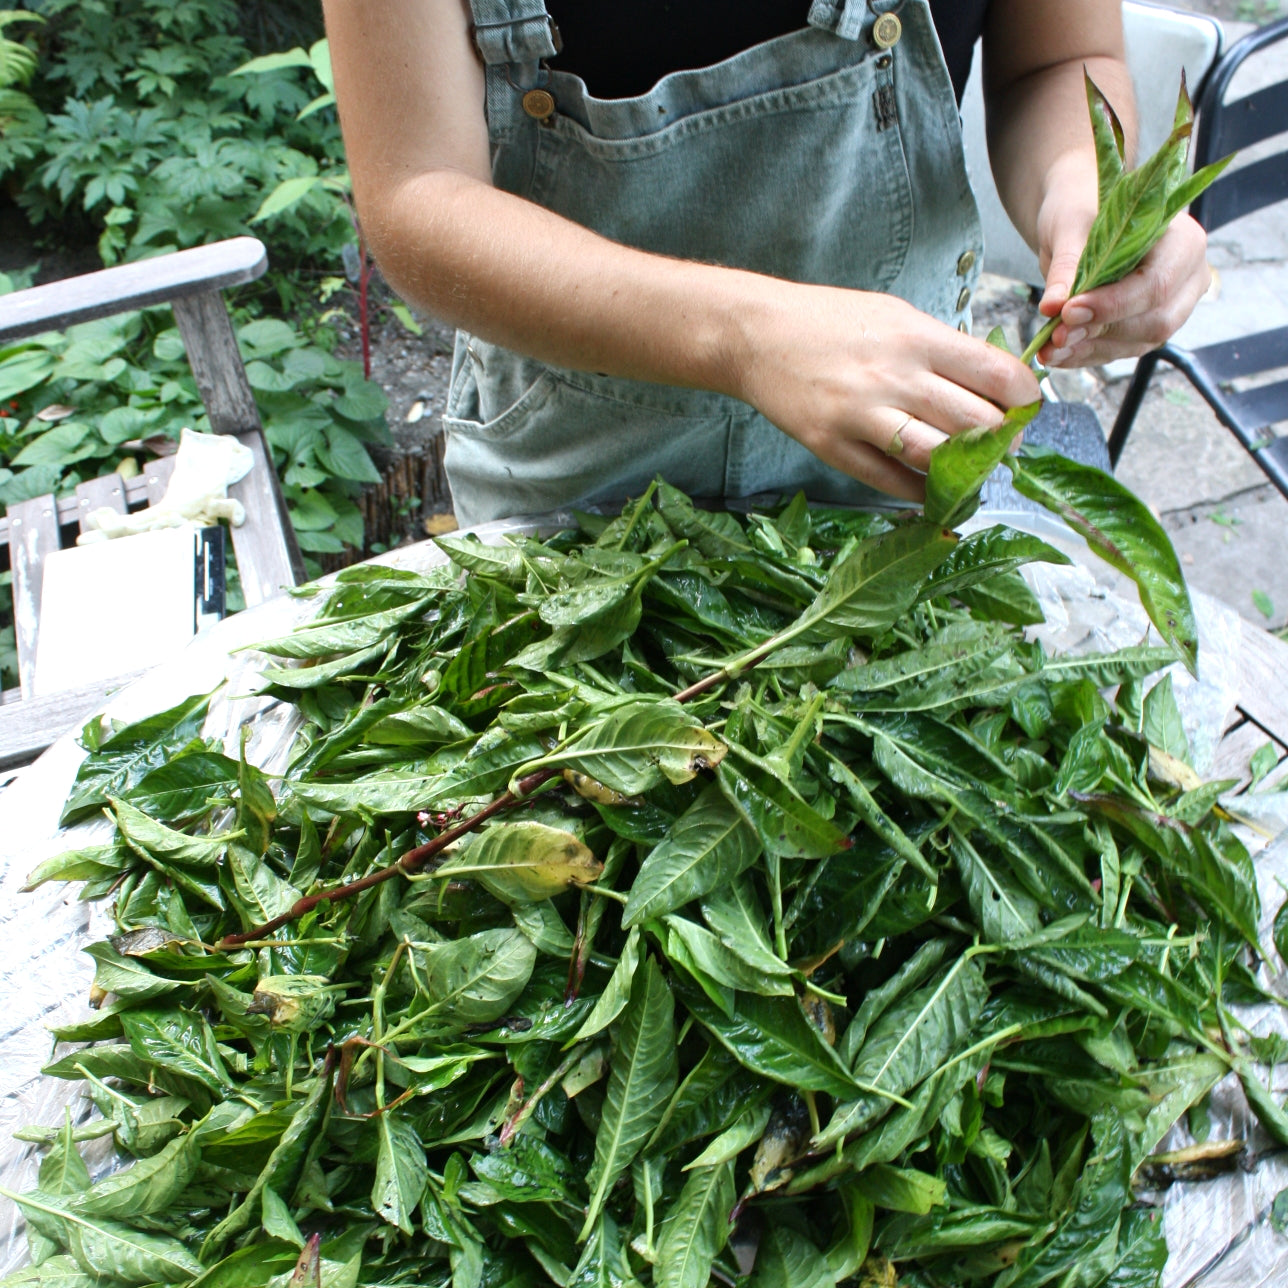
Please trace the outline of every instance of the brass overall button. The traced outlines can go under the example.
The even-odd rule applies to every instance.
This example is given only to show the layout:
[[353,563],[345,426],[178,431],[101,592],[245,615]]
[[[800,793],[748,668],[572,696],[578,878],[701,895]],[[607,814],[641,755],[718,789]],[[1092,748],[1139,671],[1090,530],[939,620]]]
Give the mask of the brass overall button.
[[902,25],[900,19],[893,13],[879,15],[872,29],[872,38],[875,45],[879,48],[885,50],[893,48],[900,40],[902,33]]
[[528,116],[539,121],[546,121],[555,114],[556,106],[553,96],[546,90],[537,88],[526,91],[521,100],[523,109]]
[[963,288],[957,300],[956,308],[958,312],[962,311],[970,304],[972,293],[969,288]]
[[960,257],[957,263],[957,272],[959,276],[965,276],[970,273],[976,262],[976,253],[972,250],[967,250]]

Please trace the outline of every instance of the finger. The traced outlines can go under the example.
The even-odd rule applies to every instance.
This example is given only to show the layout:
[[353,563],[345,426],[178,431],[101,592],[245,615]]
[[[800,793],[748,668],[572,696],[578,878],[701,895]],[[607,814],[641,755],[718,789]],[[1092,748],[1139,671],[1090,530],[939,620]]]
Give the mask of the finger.
[[1068,299],[1081,257],[1095,213],[1081,207],[1071,207],[1062,203],[1049,234],[1042,236],[1043,243],[1050,247],[1049,256],[1043,251],[1045,291],[1039,305],[1040,314],[1049,318],[1058,315]]
[[869,443],[855,439],[834,444],[826,462],[848,475],[888,495],[901,499],[916,502],[924,501],[925,491],[924,476],[905,466],[898,460]]
[[982,341],[945,328],[946,336],[930,355],[929,366],[934,374],[994,405],[1006,409],[1027,405],[1038,400],[1040,396],[1037,380],[1032,371],[1015,357]]
[[952,435],[980,426],[994,428],[1002,422],[1003,413],[995,404],[943,378],[928,376],[912,390],[906,402],[907,408],[921,421],[945,434]]
[[[1071,331],[1096,325],[1104,335],[1107,329],[1133,325],[1132,338],[1150,339],[1156,345],[1165,342],[1185,321],[1211,285],[1211,271],[1206,259],[1206,234],[1191,218],[1177,221],[1134,271],[1120,281],[1068,300],[1060,319]],[[1073,348],[1067,335],[1058,328],[1052,339],[1057,348]]]
[[1150,340],[1131,340],[1108,336],[1085,341],[1071,349],[1054,350],[1046,362],[1051,367],[1067,369],[1105,365],[1116,360],[1127,358],[1137,358],[1158,347],[1158,343]]
[[889,457],[920,471],[928,469],[930,453],[949,436],[932,425],[926,423],[910,413],[891,408],[883,410],[875,416],[877,423],[869,440]]
[[1076,249],[1071,244],[1054,252],[1046,274],[1044,292],[1038,307],[1041,314],[1049,318],[1059,314],[1068,300],[1072,284],[1074,280],[1081,252],[1081,243]]
[[1192,292],[1186,292],[1167,301],[1161,308],[1125,318],[1114,323],[1067,329],[1063,339],[1057,336],[1044,352],[1043,359],[1051,366],[1066,367],[1096,365],[1126,357],[1137,357],[1161,346],[1179,330],[1192,311]]

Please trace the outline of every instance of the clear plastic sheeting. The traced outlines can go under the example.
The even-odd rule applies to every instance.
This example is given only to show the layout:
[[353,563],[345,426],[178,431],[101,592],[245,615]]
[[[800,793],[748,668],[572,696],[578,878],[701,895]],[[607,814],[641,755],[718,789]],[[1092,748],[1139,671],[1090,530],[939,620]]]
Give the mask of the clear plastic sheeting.
[[[46,1028],[86,1019],[94,963],[80,951],[112,930],[107,906],[79,903],[76,888],[51,883],[28,895],[20,892],[29,871],[54,854],[108,840],[112,825],[101,819],[60,830],[58,817],[84,753],[69,733],[33,765],[0,782],[0,1187],[20,1193],[35,1186],[40,1150],[12,1135],[26,1126],[59,1127],[68,1108],[75,1123],[88,1122],[95,1112],[77,1084],[46,1077],[39,1071],[56,1053]],[[1270,1204],[1288,1184],[1288,1156],[1251,1119],[1238,1082],[1227,1078],[1211,1096],[1211,1138],[1246,1141],[1231,1172],[1198,1183],[1177,1182],[1152,1197],[1164,1206],[1171,1257],[1163,1280],[1167,1288],[1256,1288],[1288,1284],[1288,1240],[1270,1227]],[[273,774],[284,770],[298,724],[292,707],[257,695],[260,654],[236,650],[285,633],[314,614],[317,598],[284,596],[220,623],[172,661],[115,697],[106,709],[110,718],[127,723],[170,707],[195,693],[214,692],[205,734],[223,739],[230,755],[237,756],[247,729],[246,758]],[[1143,642],[1150,630],[1131,583],[1091,557],[1077,538],[1055,520],[1029,512],[993,511],[976,516],[969,529],[1001,522],[1039,535],[1077,560],[1069,567],[1034,565],[1024,570],[1049,620],[1035,634],[1053,654],[1104,651]],[[1199,773],[1208,770],[1237,701],[1242,627],[1234,611],[1204,596],[1194,596],[1200,636],[1200,681],[1175,666],[1173,680]],[[1270,925],[1288,884],[1288,834],[1256,856],[1263,906],[1262,943],[1271,945]],[[16,1206],[0,1198],[0,1276],[26,1260],[24,1224]],[[483,540],[566,527],[567,515],[484,525],[474,531]],[[424,571],[444,561],[432,542],[390,552],[378,562]],[[1288,1033],[1288,1012],[1267,1005],[1242,1011],[1241,1019],[1257,1034]],[[111,1136],[84,1143],[81,1150],[95,1175],[115,1165]],[[1263,987],[1282,994],[1288,989],[1288,972],[1274,956],[1260,968]],[[1264,832],[1288,828],[1288,810],[1268,798],[1259,818]],[[1193,1143],[1180,1124],[1159,1147],[1171,1151]],[[1288,1069],[1272,1089],[1281,1103],[1288,1088]],[[1254,852],[1263,838],[1245,835]]]
[[[1269,1219],[1274,1197],[1288,1186],[1288,1153],[1256,1123],[1236,1079],[1231,1075],[1213,1090],[1210,1105],[1210,1140],[1241,1140],[1245,1143],[1230,1172],[1208,1180],[1174,1183],[1161,1194],[1170,1253],[1164,1280],[1165,1288],[1279,1288],[1288,1283],[1288,1238],[1274,1230]],[[1288,888],[1288,834],[1254,856],[1262,905],[1260,940],[1271,954],[1258,973],[1259,984],[1282,997],[1288,992],[1288,971],[1272,950],[1271,926]],[[1288,1035],[1288,1017],[1282,1007],[1269,1004],[1237,1009],[1238,1018],[1257,1036]],[[1175,1151],[1195,1143],[1182,1120],[1160,1144],[1159,1151]],[[1288,1094],[1288,1067],[1280,1065],[1269,1085],[1272,1095],[1281,1105]]]

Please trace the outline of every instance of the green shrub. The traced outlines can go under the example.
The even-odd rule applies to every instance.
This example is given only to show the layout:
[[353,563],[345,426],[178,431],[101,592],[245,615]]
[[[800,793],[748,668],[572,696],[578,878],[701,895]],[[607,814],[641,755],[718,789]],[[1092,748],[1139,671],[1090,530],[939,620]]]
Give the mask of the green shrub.
[[37,55],[28,38],[12,40],[5,31],[21,24],[35,24],[43,21],[39,15],[19,10],[0,10],[0,176],[38,154],[45,120],[34,100],[24,89],[30,82],[37,68]]
[[253,76],[233,74],[253,57],[238,6],[224,0],[33,0],[32,8],[47,20],[39,74],[30,87],[34,108],[43,110],[43,128],[0,138],[0,179],[9,173],[21,184],[17,199],[35,226],[51,221],[93,232],[105,262],[143,257],[162,249],[186,247],[245,232],[272,193],[293,180],[299,195],[260,220],[277,273],[334,264],[354,233],[343,193],[346,185],[340,136],[334,110],[304,111],[316,97],[312,64],[285,59]]
[[[269,244],[270,271],[263,284],[241,292],[234,322],[305,562],[317,573],[316,556],[364,549],[362,518],[354,499],[364,484],[379,480],[366,445],[389,441],[382,393],[355,364],[334,358],[327,300],[347,281],[356,282],[363,326],[371,314],[331,89],[329,60],[315,0],[28,0],[25,10],[0,10],[0,179],[42,237],[62,243],[93,242],[107,265],[252,232]],[[138,461],[142,439],[177,436],[184,424],[205,429],[207,421],[168,310],[148,310],[0,347],[0,512],[9,503],[48,492],[65,493],[82,481]],[[15,682],[10,591],[0,576],[0,685]],[[0,275],[0,295],[30,282]],[[388,305],[412,330],[419,330],[404,306]],[[67,416],[49,412],[55,404],[75,410]]]

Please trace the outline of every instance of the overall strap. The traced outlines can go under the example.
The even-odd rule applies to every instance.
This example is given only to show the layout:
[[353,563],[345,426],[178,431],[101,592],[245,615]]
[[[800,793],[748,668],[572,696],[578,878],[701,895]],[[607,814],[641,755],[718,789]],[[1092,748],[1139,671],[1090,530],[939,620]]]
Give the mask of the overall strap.
[[485,63],[490,66],[513,64],[534,66],[557,53],[559,45],[557,30],[545,7],[544,0],[470,0],[474,23],[473,33],[476,45]]
[[808,18],[809,24],[847,40],[858,41],[877,16],[887,12],[896,12],[903,4],[903,0],[812,0]]

